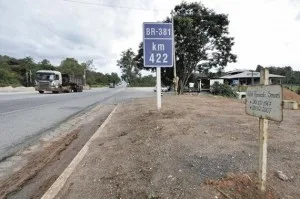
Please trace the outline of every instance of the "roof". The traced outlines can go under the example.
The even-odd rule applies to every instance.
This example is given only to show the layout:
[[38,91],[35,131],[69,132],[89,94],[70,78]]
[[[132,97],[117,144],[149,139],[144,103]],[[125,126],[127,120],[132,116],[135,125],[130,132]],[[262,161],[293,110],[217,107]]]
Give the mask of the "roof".
[[38,70],[37,73],[49,73],[60,74],[60,72],[59,71],[47,70]]
[[228,74],[241,73],[249,70],[246,69],[236,69],[231,71],[225,72]]
[[[245,72],[240,73],[233,75],[228,75],[220,77],[222,79],[232,79],[247,78],[260,78],[260,72],[245,71]],[[278,75],[274,74],[269,74],[269,77],[272,78],[284,78],[285,76]]]

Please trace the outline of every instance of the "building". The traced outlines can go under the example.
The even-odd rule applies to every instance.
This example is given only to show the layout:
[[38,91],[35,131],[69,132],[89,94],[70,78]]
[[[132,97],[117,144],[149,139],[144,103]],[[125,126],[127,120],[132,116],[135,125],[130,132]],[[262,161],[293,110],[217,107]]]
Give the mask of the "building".
[[[245,70],[237,70],[228,72],[226,73],[228,74],[219,78],[222,79],[230,85],[256,85],[260,83],[260,72]],[[285,78],[285,76],[277,75],[273,74],[269,74],[270,84],[281,84],[283,78]]]
[[[238,70],[230,71],[222,74],[224,75],[220,77],[219,78],[217,74],[213,75],[213,78],[209,77],[205,74],[201,73],[194,73],[196,79],[195,83],[194,90],[199,92],[204,91],[210,91],[210,89],[214,82],[225,83],[229,85],[234,86],[252,85],[256,85],[260,84],[260,72],[252,71],[244,69],[240,69]],[[286,76],[277,75],[273,74],[269,74],[270,84],[281,84],[282,80]]]

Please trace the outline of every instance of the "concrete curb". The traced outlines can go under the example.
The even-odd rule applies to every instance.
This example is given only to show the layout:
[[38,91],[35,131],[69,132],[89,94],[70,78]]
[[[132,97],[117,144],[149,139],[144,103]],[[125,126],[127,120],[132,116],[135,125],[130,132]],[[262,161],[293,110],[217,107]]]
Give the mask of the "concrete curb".
[[97,138],[99,137],[101,133],[104,128],[108,123],[115,112],[117,110],[118,106],[117,105],[107,118],[97,130],[94,134],[87,142],[79,152],[68,166],[63,172],[52,185],[42,197],[41,199],[53,199],[57,196],[59,192],[63,187],[68,179],[74,171],[77,166],[85,156],[87,153],[89,149],[90,144]]

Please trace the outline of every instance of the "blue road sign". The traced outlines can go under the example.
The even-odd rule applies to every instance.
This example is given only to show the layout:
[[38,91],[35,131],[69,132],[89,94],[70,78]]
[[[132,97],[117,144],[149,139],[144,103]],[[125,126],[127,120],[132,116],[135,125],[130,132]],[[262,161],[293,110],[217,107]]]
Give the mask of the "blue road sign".
[[173,28],[172,23],[144,23],[143,25],[143,29],[144,59],[144,66],[147,67],[173,67]]

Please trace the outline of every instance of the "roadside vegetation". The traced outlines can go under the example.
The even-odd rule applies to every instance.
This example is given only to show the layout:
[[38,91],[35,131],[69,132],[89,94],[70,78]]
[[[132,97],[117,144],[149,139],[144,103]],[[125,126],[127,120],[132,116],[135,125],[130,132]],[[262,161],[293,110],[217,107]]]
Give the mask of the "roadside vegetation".
[[122,80],[127,82],[129,87],[154,87],[156,84],[156,78],[151,75],[146,76],[142,77],[141,73],[141,69],[139,69],[136,65],[136,61],[135,59],[136,55],[131,48],[127,50],[122,52],[120,60],[117,61],[117,66],[119,66],[122,72],[121,76]]
[[0,87],[9,86],[14,86],[12,87],[21,86],[34,86],[35,82],[35,75],[36,71],[41,70],[57,70],[64,73],[72,74],[79,77],[83,77],[85,69],[86,73],[87,84],[92,85],[107,85],[113,82],[118,84],[121,80],[117,73],[105,74],[96,71],[93,65],[93,59],[86,62],[80,63],[74,58],[66,58],[57,66],[52,65],[49,60],[45,59],[37,63],[30,57],[19,59],[11,57],[4,55],[5,56],[0,55]]
[[237,98],[238,96],[237,92],[232,89],[228,84],[220,84],[219,82],[215,82],[212,86],[211,88],[211,92],[213,95],[217,95],[225,97],[233,98]]
[[139,77],[138,77],[134,79],[131,82],[128,86],[129,87],[155,87],[156,83],[156,77],[155,77],[151,75],[147,75],[149,76]]
[[294,92],[295,92],[300,95],[300,84],[295,84],[297,85],[293,84],[285,84],[283,85],[284,87],[285,88]]

